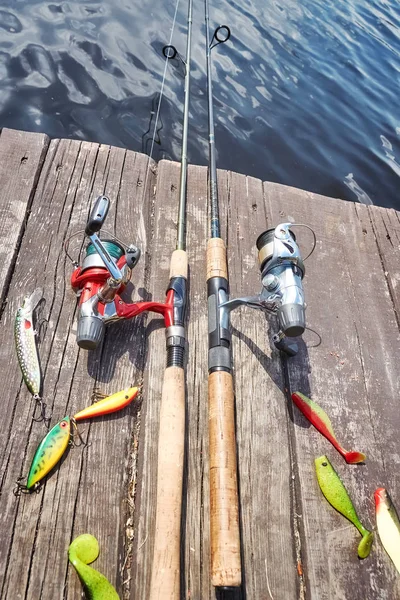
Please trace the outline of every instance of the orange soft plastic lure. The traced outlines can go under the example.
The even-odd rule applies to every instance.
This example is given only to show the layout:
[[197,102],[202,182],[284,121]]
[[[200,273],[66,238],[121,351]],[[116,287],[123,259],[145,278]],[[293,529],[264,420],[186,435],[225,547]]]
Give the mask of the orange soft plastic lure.
[[127,389],[120,391],[97,402],[75,414],[73,418],[76,421],[97,417],[112,413],[121,410],[131,403],[136,397],[138,393],[138,387],[132,387]]

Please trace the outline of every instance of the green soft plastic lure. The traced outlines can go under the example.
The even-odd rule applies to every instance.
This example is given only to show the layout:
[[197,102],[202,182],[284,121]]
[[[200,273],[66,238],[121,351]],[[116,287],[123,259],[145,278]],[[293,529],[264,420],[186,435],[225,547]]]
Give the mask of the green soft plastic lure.
[[115,589],[106,578],[106,577],[96,570],[88,565],[97,559],[99,552],[99,545],[97,539],[93,536],[89,534],[83,534],[74,539],[69,548],[68,553],[68,557],[75,569],[84,588],[85,593],[87,596],[88,600],[119,600],[119,597]]
[[364,559],[369,555],[373,539],[373,533],[364,528],[358,517],[352,502],[342,482],[330,462],[325,455],[315,459],[315,465],[319,485],[324,496],[331,505],[346,518],[353,523],[363,537],[358,546],[358,554],[359,558]]
[[36,451],[32,461],[27,480],[26,489],[29,491],[34,489],[37,485],[54,467],[59,461],[66,450],[71,437],[71,422],[70,417],[66,416],[53,427],[47,434],[39,445]]
[[41,398],[41,390],[42,380],[37,347],[36,344],[36,336],[33,321],[33,311],[39,303],[43,296],[42,290],[37,287],[30,297],[26,297],[22,305],[17,311],[14,326],[14,333],[17,357],[25,384],[35,400],[41,409],[41,418],[45,420],[44,411],[44,405]]

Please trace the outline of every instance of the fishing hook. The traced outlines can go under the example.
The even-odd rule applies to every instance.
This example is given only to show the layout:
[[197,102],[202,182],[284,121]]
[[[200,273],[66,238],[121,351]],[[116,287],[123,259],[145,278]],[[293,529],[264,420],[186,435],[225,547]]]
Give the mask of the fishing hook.
[[32,492],[39,493],[42,483],[43,482],[38,482],[34,487],[29,490],[26,486],[25,484],[21,483],[21,481],[25,478],[22,476],[17,479],[15,487],[13,489],[13,495],[17,498],[18,498],[23,494],[31,494]]
[[105,394],[99,391],[98,388],[95,388],[92,393],[91,397],[92,403],[95,403],[102,399],[106,398],[108,395],[109,394]]
[[88,442],[84,440],[77,426],[75,419],[71,418],[71,422],[75,430],[75,435],[80,439],[79,443],[76,443],[74,439],[74,434],[72,434],[71,439],[72,447],[75,448],[83,446],[85,448],[89,447],[91,444],[91,442]]
[[[46,411],[47,405],[38,394],[34,394],[36,395],[33,395],[33,399],[36,403],[35,408],[33,415],[32,420],[36,422],[44,422],[45,426],[49,429],[50,419],[51,421],[51,416],[46,416]],[[38,417],[36,417],[36,415],[38,407],[40,408],[40,412]]]

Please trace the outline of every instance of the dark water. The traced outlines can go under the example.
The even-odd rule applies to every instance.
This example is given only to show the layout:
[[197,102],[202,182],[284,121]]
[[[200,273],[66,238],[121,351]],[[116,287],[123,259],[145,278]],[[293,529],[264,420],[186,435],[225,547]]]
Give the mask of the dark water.
[[[210,18],[213,25],[229,24],[233,39],[213,53],[218,166],[332,196],[400,208],[400,124],[399,101],[400,63],[400,14],[397,0],[283,0],[277,1],[256,0],[211,0]],[[0,0],[0,126],[45,132],[51,136],[79,138],[148,151],[154,119],[150,118],[158,100],[164,64],[161,48],[169,39],[175,4],[169,0],[120,0],[86,1]],[[195,1],[189,158],[192,163],[207,164],[207,114],[205,91],[203,1]],[[154,156],[179,159],[183,94],[182,68],[176,60],[169,65]],[[184,55],[187,5],[185,0],[180,1],[173,42]]]

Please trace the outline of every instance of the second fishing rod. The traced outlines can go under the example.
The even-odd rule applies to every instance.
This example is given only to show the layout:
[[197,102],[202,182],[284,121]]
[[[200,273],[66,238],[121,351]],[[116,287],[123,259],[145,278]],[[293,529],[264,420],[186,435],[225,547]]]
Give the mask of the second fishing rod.
[[235,427],[235,403],[231,348],[230,312],[243,305],[276,316],[279,328],[272,339],[275,347],[288,356],[293,356],[297,353],[298,345],[294,338],[303,334],[305,327],[305,306],[302,282],[305,273],[304,264],[290,223],[282,223],[261,233],[256,242],[262,281],[261,293],[229,300],[229,284],[226,247],[221,234],[219,208],[214,121],[211,52],[218,45],[226,42],[230,37],[230,29],[225,24],[216,28],[210,41],[209,26],[209,0],[205,0],[205,9],[209,159],[208,177],[209,189],[210,236],[207,246],[208,339],[208,374],[210,496],[211,579],[213,586],[221,588],[239,587],[242,581],[241,560],[237,455]]

